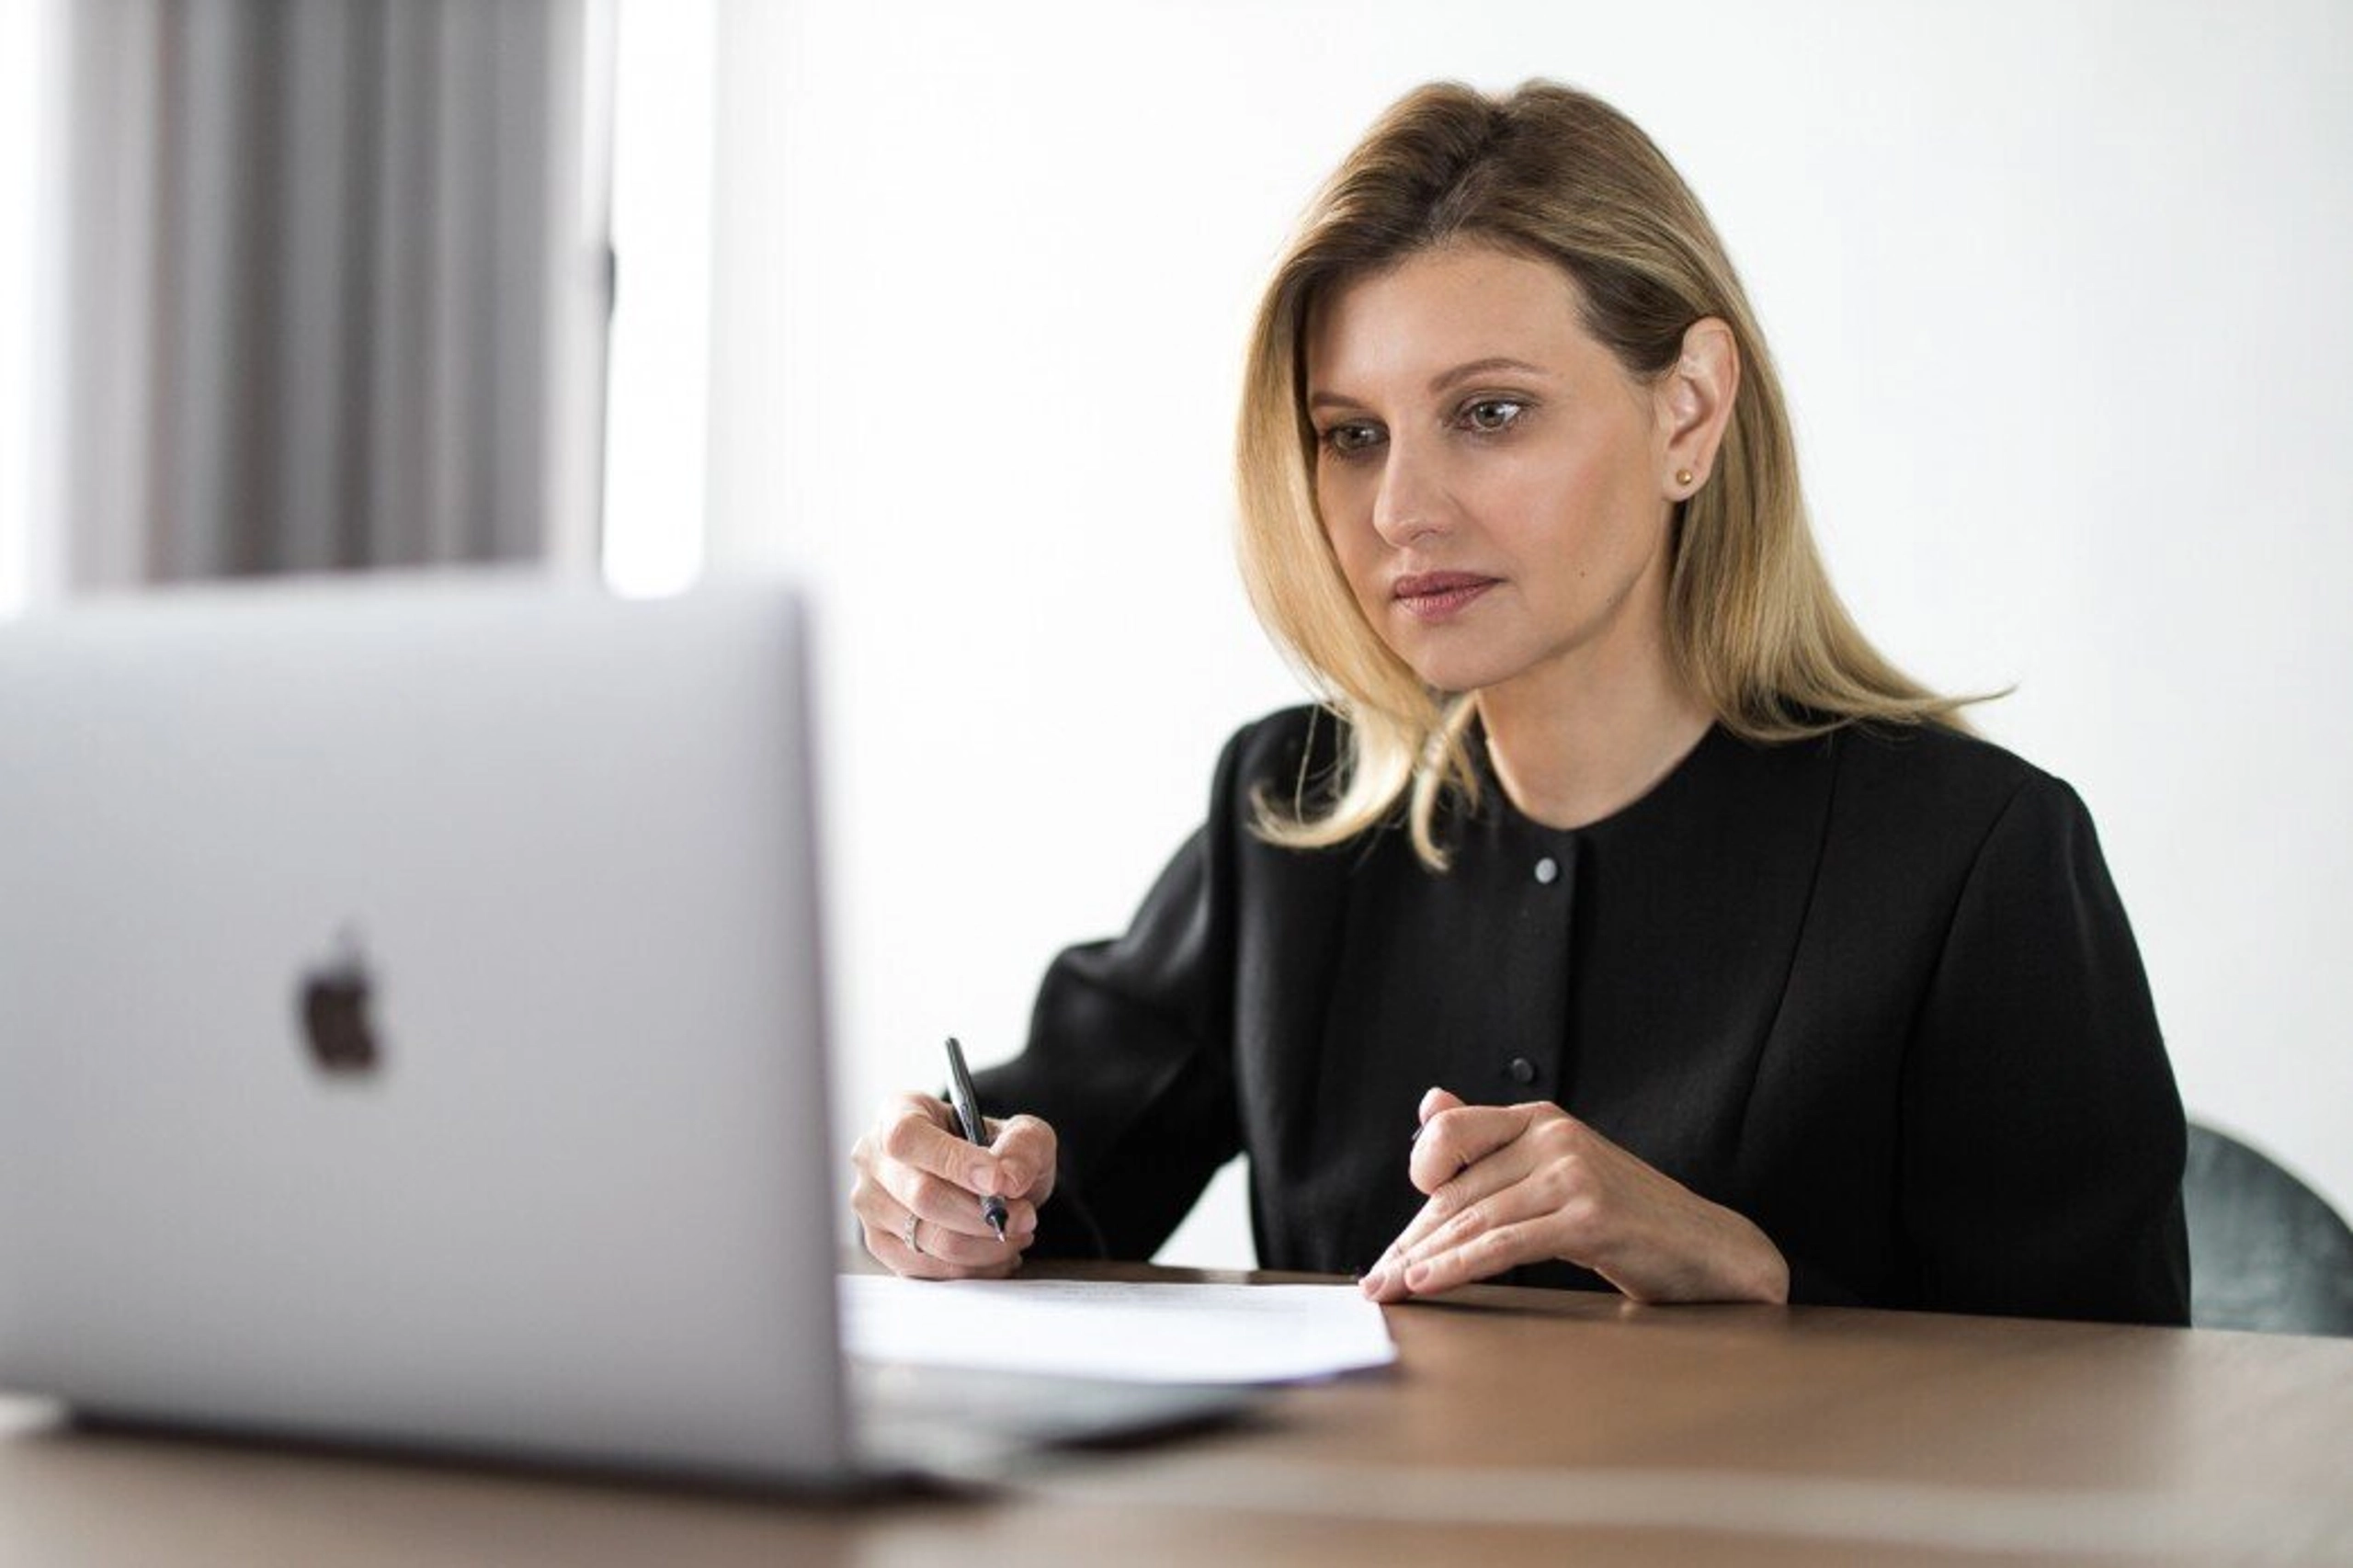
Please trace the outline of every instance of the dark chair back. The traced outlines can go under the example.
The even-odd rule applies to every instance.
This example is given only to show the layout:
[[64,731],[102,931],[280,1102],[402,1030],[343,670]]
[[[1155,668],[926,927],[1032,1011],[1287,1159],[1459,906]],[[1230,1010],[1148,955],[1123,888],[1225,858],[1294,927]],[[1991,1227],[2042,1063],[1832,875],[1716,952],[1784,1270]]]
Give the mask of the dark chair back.
[[2230,1135],[2192,1121],[2189,1125],[2184,1193],[2191,1258],[2192,1321],[2196,1327],[2353,1336],[2353,1232],[2322,1198],[2264,1153]]

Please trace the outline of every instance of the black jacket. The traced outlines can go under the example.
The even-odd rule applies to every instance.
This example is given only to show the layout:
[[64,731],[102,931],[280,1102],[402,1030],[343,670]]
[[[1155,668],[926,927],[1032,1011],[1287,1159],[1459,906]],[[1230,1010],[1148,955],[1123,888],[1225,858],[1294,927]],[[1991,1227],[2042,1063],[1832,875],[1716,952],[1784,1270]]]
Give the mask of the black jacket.
[[[1754,1220],[1790,1259],[1795,1301],[2178,1324],[2188,1320],[2183,1116],[2134,943],[2083,805],[2068,787],[1997,747],[1938,729],[1845,728],[1815,741],[1758,747],[1715,727],[1654,791],[1606,820],[1572,832],[1545,828],[1514,811],[1490,776],[1483,809],[1440,821],[1454,867],[1433,875],[1393,825],[1331,851],[1283,851],[1249,831],[1254,790],[1288,801],[1301,778],[1329,779],[1339,752],[1336,722],[1304,707],[1246,726],[1223,750],[1205,825],[1176,853],[1122,938],[1068,949],[1046,975],[1026,1054],[979,1076],[990,1109],[1043,1115],[1062,1139],[1058,1196],[1041,1211],[1040,1253],[1149,1257],[1229,1157],[1248,1153],[1253,1225],[1262,1267],[1349,1273],[1364,1269],[1419,1207],[1405,1169],[1416,1101],[1434,1084],[1476,1103],[1552,1100],[1692,1189]],[[1512,1282],[1608,1288],[1584,1270],[1552,1263],[1514,1271]]]

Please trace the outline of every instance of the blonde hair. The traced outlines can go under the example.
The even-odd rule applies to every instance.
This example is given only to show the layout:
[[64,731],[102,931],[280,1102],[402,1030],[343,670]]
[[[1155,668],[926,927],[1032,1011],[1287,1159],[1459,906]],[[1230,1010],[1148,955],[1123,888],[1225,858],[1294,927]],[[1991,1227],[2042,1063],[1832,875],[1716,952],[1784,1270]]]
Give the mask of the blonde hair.
[[1450,82],[1419,87],[1389,108],[1313,201],[1265,291],[1248,348],[1237,450],[1242,574],[1259,618],[1347,727],[1348,749],[1313,802],[1303,772],[1285,807],[1257,800],[1257,832],[1293,848],[1335,846],[1390,818],[1403,796],[1415,853],[1436,870],[1448,863],[1432,824],[1449,790],[1475,809],[1481,789],[1466,744],[1474,697],[1432,690],[1379,639],[1348,588],[1318,515],[1313,481],[1317,437],[1305,412],[1305,335],[1313,310],[1338,286],[1450,242],[1470,241],[1556,263],[1573,278],[1584,299],[1583,324],[1634,378],[1652,381],[1677,364],[1688,327],[1711,316],[1729,325],[1742,369],[1733,406],[1709,483],[1677,509],[1666,611],[1670,652],[1685,682],[1732,732],[1754,742],[1789,742],[1863,720],[1965,729],[1957,710],[1975,698],[1939,697],[1911,680],[1870,645],[1835,593],[1810,536],[1787,405],[1759,328],[1724,248],[1699,201],[1655,145],[1624,116],[1590,95],[1539,80],[1497,98]]

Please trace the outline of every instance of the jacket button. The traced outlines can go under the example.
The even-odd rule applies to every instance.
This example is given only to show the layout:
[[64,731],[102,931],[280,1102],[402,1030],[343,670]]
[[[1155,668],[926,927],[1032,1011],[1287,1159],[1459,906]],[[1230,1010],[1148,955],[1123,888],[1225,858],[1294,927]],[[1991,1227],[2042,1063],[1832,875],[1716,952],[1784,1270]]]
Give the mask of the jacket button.
[[1530,1085],[1537,1077],[1537,1069],[1529,1060],[1524,1057],[1514,1057],[1507,1065],[1507,1073],[1515,1083],[1523,1085]]
[[1556,881],[1559,875],[1559,865],[1553,858],[1548,856],[1538,859],[1533,868],[1534,878],[1540,884],[1550,885]]

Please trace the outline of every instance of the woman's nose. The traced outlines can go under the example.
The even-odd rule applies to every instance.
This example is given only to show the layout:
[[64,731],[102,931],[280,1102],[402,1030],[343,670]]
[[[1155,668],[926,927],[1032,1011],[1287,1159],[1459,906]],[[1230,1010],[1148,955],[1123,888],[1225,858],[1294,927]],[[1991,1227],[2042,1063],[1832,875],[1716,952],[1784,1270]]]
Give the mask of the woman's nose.
[[1431,535],[1446,532],[1449,527],[1449,509],[1438,474],[1427,457],[1392,440],[1386,453],[1378,490],[1374,497],[1372,522],[1375,530],[1392,548],[1404,549]]

